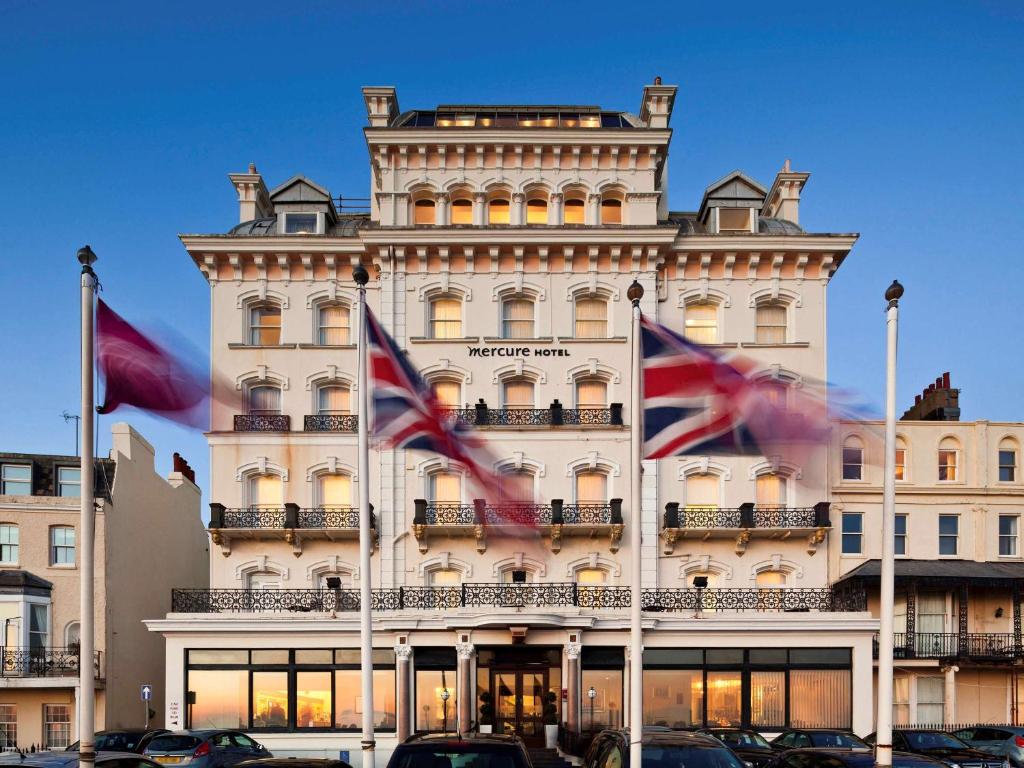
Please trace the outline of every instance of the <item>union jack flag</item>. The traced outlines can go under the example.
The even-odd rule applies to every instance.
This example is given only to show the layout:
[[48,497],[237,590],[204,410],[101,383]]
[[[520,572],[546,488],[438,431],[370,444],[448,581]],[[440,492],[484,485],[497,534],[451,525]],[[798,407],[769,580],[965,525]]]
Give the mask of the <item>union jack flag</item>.
[[695,344],[643,316],[641,322],[644,456],[649,459],[700,453],[769,455],[779,453],[796,443],[818,443],[827,440],[828,430],[826,422],[827,399],[815,397],[810,390],[798,395],[766,379],[754,379],[755,364],[739,359],[727,361],[708,348]]

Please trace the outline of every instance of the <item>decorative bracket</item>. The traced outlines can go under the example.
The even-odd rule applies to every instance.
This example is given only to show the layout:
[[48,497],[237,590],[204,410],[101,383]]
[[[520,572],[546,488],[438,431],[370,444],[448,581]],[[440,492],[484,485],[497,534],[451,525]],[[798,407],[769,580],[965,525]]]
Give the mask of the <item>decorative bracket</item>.
[[563,526],[559,524],[552,525],[550,530],[551,540],[551,548],[552,552],[557,554],[561,549]]
[[428,550],[429,546],[427,538],[427,526],[423,524],[413,524],[413,534],[418,543],[420,553],[425,554]]
[[823,542],[826,537],[827,529],[822,527],[823,528],[819,528],[809,535],[807,543],[807,550],[808,554],[813,556],[817,550],[817,546]]
[[662,531],[662,537],[664,542],[663,551],[663,555],[670,555],[674,553],[675,545],[680,537],[680,529],[676,528],[667,528]]
[[476,544],[478,553],[483,554],[487,550],[486,530],[484,525],[474,525],[474,536],[476,540]]
[[751,536],[750,530],[743,530],[737,536],[735,544],[735,550],[737,555],[741,556],[746,552],[747,546],[750,540]]
[[621,524],[613,524],[611,527],[609,548],[611,553],[617,553],[620,545],[624,526]]

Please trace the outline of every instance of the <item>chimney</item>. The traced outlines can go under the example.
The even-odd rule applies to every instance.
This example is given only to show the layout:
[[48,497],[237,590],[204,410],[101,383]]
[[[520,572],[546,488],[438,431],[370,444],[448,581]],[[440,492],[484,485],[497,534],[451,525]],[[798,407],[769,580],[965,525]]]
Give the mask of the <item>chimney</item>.
[[927,386],[920,395],[915,396],[914,404],[902,415],[901,420],[948,421],[959,421],[960,413],[958,400],[959,396],[959,389],[951,388],[949,372],[944,372],[941,376]]
[[639,116],[642,122],[649,128],[667,128],[670,120],[674,105],[674,101],[678,87],[673,85],[663,85],[660,77],[656,77],[654,83],[644,87],[641,106]]
[[239,202],[239,223],[273,215],[273,209],[266,186],[254,163],[250,163],[246,173],[230,173],[229,178],[236,190]]
[[380,127],[388,127],[394,118],[399,115],[399,109],[396,91],[395,87],[385,86],[378,87],[363,87],[362,92],[368,115],[370,126],[375,128]]
[[173,466],[172,471],[180,474],[194,484],[195,484],[195,473],[188,463],[179,453],[175,452],[173,455]]
[[791,170],[791,160],[785,159],[782,169],[778,173],[766,197],[760,215],[764,217],[784,219],[799,225],[799,206],[802,190],[809,177],[809,173],[795,172]]

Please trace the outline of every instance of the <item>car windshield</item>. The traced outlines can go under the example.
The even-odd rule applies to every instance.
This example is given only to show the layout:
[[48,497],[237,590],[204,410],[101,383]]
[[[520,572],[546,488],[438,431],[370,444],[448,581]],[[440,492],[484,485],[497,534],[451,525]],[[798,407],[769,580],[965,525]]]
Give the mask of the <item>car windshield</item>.
[[185,734],[171,734],[156,737],[150,743],[146,749],[146,753],[155,752],[172,752],[193,750],[201,744],[202,740],[194,736]]
[[737,731],[717,731],[712,734],[731,747],[753,747],[770,748],[769,744],[763,737],[758,734],[753,732]]
[[521,752],[516,746],[496,744],[491,745],[467,743],[430,746],[417,746],[410,748],[399,748],[394,755],[392,768],[526,768]]
[[743,763],[728,749],[711,747],[707,748],[672,746],[644,745],[642,749],[642,768],[744,768]]
[[839,732],[821,732],[810,734],[812,742],[815,747],[861,748],[868,749],[868,745],[856,736]]
[[939,732],[906,732],[904,735],[911,748],[927,750],[930,749],[959,749],[968,748],[965,743],[948,734]]

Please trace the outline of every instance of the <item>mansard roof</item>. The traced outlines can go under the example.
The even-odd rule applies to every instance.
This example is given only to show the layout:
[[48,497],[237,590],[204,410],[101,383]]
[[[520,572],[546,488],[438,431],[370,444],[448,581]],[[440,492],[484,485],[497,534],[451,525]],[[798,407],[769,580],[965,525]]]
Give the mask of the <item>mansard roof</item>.
[[300,174],[292,177],[271,191],[269,195],[272,202],[279,203],[308,202],[327,203],[333,204],[330,192],[325,188]]

